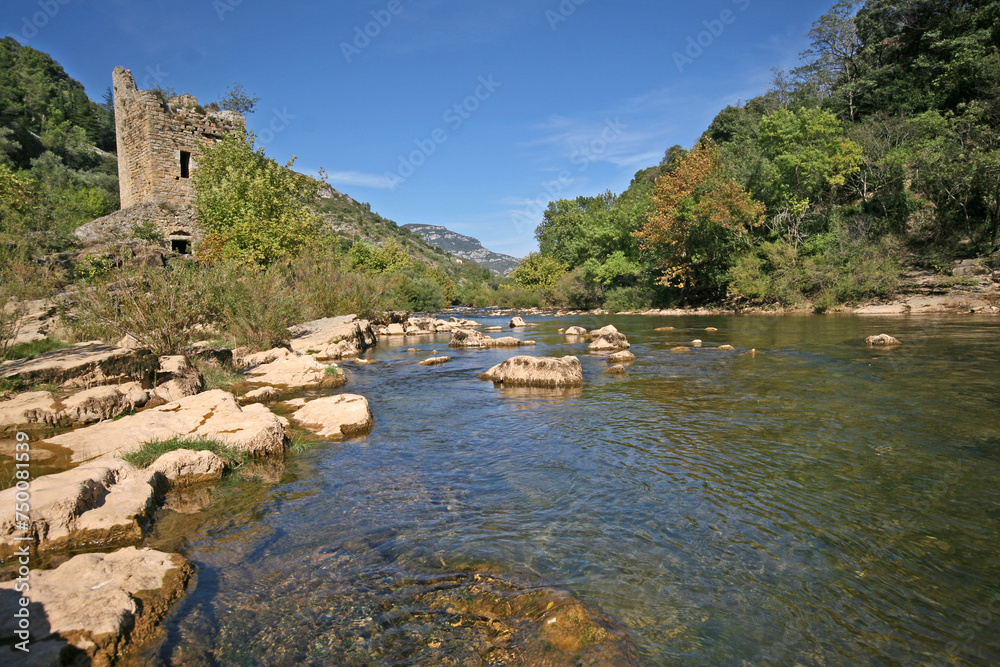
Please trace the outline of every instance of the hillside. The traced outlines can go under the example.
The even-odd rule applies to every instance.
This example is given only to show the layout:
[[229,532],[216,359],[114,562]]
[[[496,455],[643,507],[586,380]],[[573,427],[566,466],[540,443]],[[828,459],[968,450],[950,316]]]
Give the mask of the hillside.
[[405,228],[418,235],[431,245],[444,250],[456,256],[476,263],[489,269],[493,272],[501,276],[509,274],[521,261],[511,256],[494,252],[484,248],[478,239],[451,231],[442,226],[438,226],[419,224],[406,224]]
[[477,283],[489,281],[490,276],[482,265],[429,243],[408,228],[371,211],[370,204],[358,202],[348,195],[329,187],[322,189],[319,210],[333,231],[350,243],[362,241],[378,245],[394,240],[412,258],[431,268],[439,268],[448,276],[454,280],[465,278]]

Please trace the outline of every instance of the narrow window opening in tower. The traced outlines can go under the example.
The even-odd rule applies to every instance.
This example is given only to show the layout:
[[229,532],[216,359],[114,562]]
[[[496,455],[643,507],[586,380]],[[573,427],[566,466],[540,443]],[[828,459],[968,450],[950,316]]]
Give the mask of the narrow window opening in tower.
[[191,155],[190,152],[184,151],[180,151],[180,172],[181,178],[189,178],[190,174],[190,159]]

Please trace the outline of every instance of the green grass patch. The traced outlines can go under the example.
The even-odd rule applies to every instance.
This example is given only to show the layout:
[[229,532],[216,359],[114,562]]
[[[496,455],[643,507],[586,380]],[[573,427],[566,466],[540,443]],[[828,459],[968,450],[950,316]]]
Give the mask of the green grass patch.
[[7,360],[25,359],[43,353],[68,347],[70,345],[57,339],[51,338],[46,338],[41,340],[25,343],[21,343],[14,346],[9,350],[6,356]]
[[327,366],[324,372],[326,376],[331,377],[336,377],[340,375],[341,369],[336,366]]
[[218,389],[231,390],[234,386],[242,384],[246,382],[247,378],[239,373],[229,365],[220,365],[201,362],[195,362],[196,365],[204,380],[204,390],[207,391]]
[[226,462],[227,466],[233,469],[238,468],[247,463],[250,459],[246,454],[236,451],[231,447],[215,440],[199,438],[182,438],[178,437],[165,440],[154,440],[144,444],[140,450],[121,456],[124,460],[139,468],[146,468],[156,461],[159,457],[170,452],[182,449],[187,449],[197,451],[210,451],[218,455]]

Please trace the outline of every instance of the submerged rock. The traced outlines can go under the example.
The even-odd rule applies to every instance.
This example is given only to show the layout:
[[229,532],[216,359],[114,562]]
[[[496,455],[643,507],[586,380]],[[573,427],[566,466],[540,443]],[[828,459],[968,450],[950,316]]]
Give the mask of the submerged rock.
[[577,357],[569,356],[561,358],[518,356],[507,360],[480,375],[479,378],[507,386],[550,387],[582,386],[583,380],[582,365]]
[[895,346],[902,345],[901,341],[887,334],[871,335],[865,340],[865,344],[869,346]]
[[292,415],[292,419],[317,435],[328,440],[339,440],[368,433],[374,425],[374,420],[367,401],[363,396],[348,394],[341,394],[305,402],[300,409]]
[[[108,554],[89,553],[76,556],[53,570],[30,572],[29,610],[31,621],[31,653],[23,653],[8,645],[0,649],[0,661],[5,665],[29,665],[33,667],[68,664],[111,665],[128,656],[138,646],[156,637],[161,622],[175,602],[182,597],[193,572],[191,564],[180,555],[130,547]],[[15,638],[19,620],[14,615],[20,607],[21,593],[16,591],[16,580],[0,584],[0,637]]]
[[623,364],[619,364],[606,369],[605,373],[613,375],[623,375],[627,374],[627,369]]
[[431,366],[442,365],[452,361],[452,357],[442,356],[440,357],[432,357],[419,362],[419,365],[424,366]]
[[733,351],[736,349],[731,345],[726,344],[719,346],[717,349],[720,351]]
[[[10,560],[20,546],[28,545],[37,553],[97,546],[112,547],[139,543],[154,513],[157,501],[167,489],[169,483],[158,470],[139,470],[127,462],[116,459],[106,458],[60,473],[39,477],[31,482],[31,508],[27,526],[18,523],[15,508],[16,486],[0,492],[0,562]],[[27,543],[14,538],[26,535],[32,538]]]
[[213,390],[112,421],[108,421],[49,438],[42,442],[71,450],[73,462],[84,461],[107,455],[116,455],[137,451],[145,443],[155,440],[166,440],[178,437],[215,439],[253,457],[283,455],[285,448],[285,432],[281,420],[264,406],[257,404],[248,405],[241,408],[232,394],[221,390]]

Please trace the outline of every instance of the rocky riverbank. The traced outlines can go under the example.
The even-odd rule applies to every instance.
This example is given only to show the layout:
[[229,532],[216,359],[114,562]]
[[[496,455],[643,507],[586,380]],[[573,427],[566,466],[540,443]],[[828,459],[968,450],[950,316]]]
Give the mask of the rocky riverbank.
[[[384,337],[449,336],[451,348],[469,351],[534,345],[520,338],[487,336],[478,322],[457,317],[446,320],[398,315],[378,327],[352,316],[310,322],[291,328],[289,346],[260,352],[230,351],[197,344],[185,355],[158,357],[123,340],[118,346],[91,341],[0,365],[0,378],[17,390],[0,399],[0,454],[12,461],[29,461],[30,481],[25,492],[15,484],[0,492],[0,578],[0,660],[5,664],[56,665],[83,661],[109,665],[128,659],[158,635],[160,624],[194,579],[195,569],[181,554],[144,548],[144,540],[162,507],[183,508],[192,490],[217,482],[228,474],[257,474],[248,462],[257,460],[280,470],[293,436],[304,434],[325,442],[364,437],[376,424],[366,397],[337,391],[349,382],[343,361],[371,362],[362,357]],[[530,653],[562,665],[585,659],[595,664],[628,664],[635,652],[623,631],[611,621],[563,592],[524,588],[486,573],[456,576],[457,587],[446,594],[429,589],[420,604],[468,619],[465,651],[471,656],[481,644],[507,664]],[[584,381],[577,358],[557,359],[517,357],[486,375],[497,383],[520,387],[577,387]],[[630,347],[625,336],[610,326],[590,334],[574,332],[567,339],[587,343],[594,354],[616,352]],[[227,364],[239,371],[240,384],[227,388],[208,388],[196,364]],[[17,613],[24,607],[29,643],[23,645]],[[428,367],[446,364],[449,357],[430,357],[416,363]],[[511,319],[510,329],[531,326],[520,317]],[[496,639],[497,628],[506,628],[501,649]],[[170,450],[150,459],[160,445]]]

